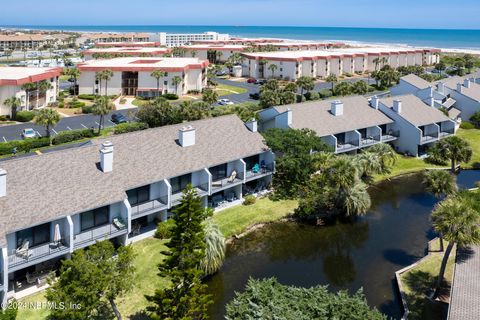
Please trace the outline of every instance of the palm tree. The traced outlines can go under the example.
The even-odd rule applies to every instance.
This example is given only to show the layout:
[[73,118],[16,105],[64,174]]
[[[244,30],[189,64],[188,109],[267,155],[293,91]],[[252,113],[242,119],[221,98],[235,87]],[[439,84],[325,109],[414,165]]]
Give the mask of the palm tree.
[[110,99],[106,96],[102,96],[104,97],[98,97],[96,100],[94,105],[92,109],[92,114],[100,116],[99,120],[98,133],[99,135],[101,132],[101,128],[102,130],[104,120],[104,116],[108,114],[113,108],[113,104]]
[[109,95],[108,94],[108,82],[113,76],[114,75],[112,71],[108,69],[101,71],[101,80],[102,78],[105,82],[105,96]]
[[38,106],[39,95],[41,94],[46,94],[47,91],[52,89],[53,88],[50,82],[46,81],[41,81],[37,83],[37,108]]
[[471,147],[467,141],[459,137],[455,136],[451,136],[437,142],[431,149],[428,154],[434,154],[441,161],[451,161],[451,171],[455,172],[457,163],[462,162],[470,162],[473,152]]
[[222,56],[223,56],[223,52],[219,51],[217,51],[215,56],[216,60],[215,63],[216,61],[216,63],[220,61]]
[[331,88],[332,94],[334,90],[334,86],[335,84],[338,80],[336,75],[332,73],[330,73],[330,74],[325,80],[326,82],[330,82],[331,84]]
[[9,107],[10,107],[11,111],[11,119],[14,120],[16,119],[17,108],[21,106],[21,100],[18,98],[14,96],[12,96],[4,101],[4,104]]
[[278,68],[276,64],[270,64],[268,67],[268,68],[272,73],[272,78],[274,78],[274,73],[277,69]]
[[376,154],[379,158],[381,166],[381,174],[385,174],[390,172],[391,168],[395,165],[397,158],[397,156],[395,152],[392,147],[388,144],[384,143],[380,143],[370,147],[366,150],[369,152]]
[[432,170],[425,172],[423,182],[425,186],[427,191],[431,193],[436,197],[440,198],[441,197],[448,196],[453,194],[457,191],[457,187],[454,175],[447,171],[443,170]]
[[210,89],[205,89],[203,92],[202,96],[202,100],[210,105],[211,105],[217,101],[218,99],[218,95],[214,90]]
[[65,68],[63,72],[64,76],[65,75],[71,76],[69,77],[74,80],[74,86],[73,95],[75,96],[78,94],[77,83],[79,76],[80,78],[81,72],[78,68]]
[[[160,78],[162,78],[166,76],[166,72],[165,72],[161,70],[154,70],[150,75],[156,79],[157,87],[157,96],[159,96],[160,88]],[[163,88],[162,91],[163,93]]]
[[95,74],[95,79],[98,83],[98,92],[97,90],[96,94],[99,95],[101,94],[102,80],[102,71],[97,71]]
[[460,247],[480,243],[480,213],[465,201],[462,195],[458,195],[453,197],[450,197],[438,204],[433,213],[431,219],[434,230],[443,236],[448,242],[442,261],[438,277],[437,277],[433,299],[437,298],[439,294],[449,256],[455,244]]
[[301,96],[303,97],[304,90],[308,92],[308,91],[313,90],[315,85],[314,80],[314,78],[305,76],[300,76],[296,81],[297,86],[301,89]]
[[265,78],[265,65],[269,62],[265,59],[263,58],[259,60],[258,64],[261,66],[262,66],[262,78]]
[[26,83],[21,86],[21,89],[25,91],[26,93],[26,109],[29,110],[30,108],[30,94],[37,89],[37,87],[35,83]]
[[204,227],[206,248],[205,249],[205,256],[201,263],[200,268],[203,272],[205,276],[211,275],[217,272],[221,267],[225,259],[226,249],[225,238],[217,225],[210,219],[206,219]]
[[378,57],[374,59],[373,58],[373,62],[375,65],[375,71],[379,70],[378,69],[378,67],[380,63],[380,58]]
[[178,96],[178,85],[184,80],[181,77],[177,76],[176,76],[172,78],[172,83],[175,87],[175,91]]
[[358,215],[365,214],[371,206],[371,199],[369,194],[367,190],[368,186],[364,183],[358,182],[352,186],[346,189],[341,193],[339,195],[337,202],[344,210],[345,214],[348,216]]
[[60,116],[58,112],[52,109],[46,108],[35,111],[37,112],[33,120],[35,124],[44,126],[46,130],[46,136],[51,139],[50,140],[50,145],[52,144],[51,133],[51,128],[52,128],[57,124],[60,119]]

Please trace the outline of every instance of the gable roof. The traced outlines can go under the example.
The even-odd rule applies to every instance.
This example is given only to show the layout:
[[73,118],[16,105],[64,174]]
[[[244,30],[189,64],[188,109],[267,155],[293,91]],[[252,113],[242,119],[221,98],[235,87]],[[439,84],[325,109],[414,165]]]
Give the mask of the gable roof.
[[419,90],[428,88],[433,86],[433,84],[414,74],[410,74],[400,78],[400,80],[404,81],[419,89]]

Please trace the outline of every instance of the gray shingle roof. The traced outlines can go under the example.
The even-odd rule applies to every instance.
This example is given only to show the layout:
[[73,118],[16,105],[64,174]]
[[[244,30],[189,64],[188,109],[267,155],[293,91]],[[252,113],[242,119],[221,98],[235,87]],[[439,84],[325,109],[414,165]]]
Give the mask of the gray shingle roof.
[[430,87],[434,85],[433,84],[429,82],[414,74],[408,74],[400,79],[414,86],[419,89],[425,89]]
[[292,123],[291,127],[296,129],[307,128],[314,130],[320,137],[331,135],[378,125],[388,124],[394,122],[380,111],[370,107],[368,100],[362,96],[352,96],[335,99],[342,101],[344,105],[343,115],[335,116],[330,112],[332,100],[322,100],[284,106],[276,107],[276,110],[281,113],[286,111],[289,107],[292,111]]
[[[186,124],[173,125],[94,140],[92,146],[83,147],[20,159],[11,160],[0,163],[0,168],[7,170],[7,196],[0,199],[0,244],[4,243],[6,233],[53,219],[120,201],[126,198],[126,190],[215,165],[260,153],[268,149],[260,134],[249,131],[237,116],[225,116],[216,118],[202,120],[189,123],[196,129],[196,142],[194,146],[184,148],[177,144],[178,130]],[[99,152],[101,143],[110,140],[114,145],[114,156],[113,173],[103,173],[97,167],[100,157]]]
[[422,100],[417,97],[413,95],[404,95],[400,96],[397,96],[380,99],[380,103],[392,109],[394,100],[402,100],[402,109],[400,115],[402,117],[409,122],[417,127],[434,123],[446,121],[449,121],[450,119],[437,109],[429,106],[425,104]]

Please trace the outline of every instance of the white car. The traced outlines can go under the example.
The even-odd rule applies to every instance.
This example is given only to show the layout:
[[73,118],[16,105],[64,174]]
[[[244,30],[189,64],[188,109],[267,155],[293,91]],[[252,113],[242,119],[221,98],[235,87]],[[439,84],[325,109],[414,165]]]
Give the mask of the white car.
[[228,99],[221,99],[217,101],[219,102],[218,103],[221,105],[233,105],[234,103]]
[[27,128],[22,130],[22,134],[21,134],[23,139],[31,138],[35,138],[37,135],[35,131],[31,128]]

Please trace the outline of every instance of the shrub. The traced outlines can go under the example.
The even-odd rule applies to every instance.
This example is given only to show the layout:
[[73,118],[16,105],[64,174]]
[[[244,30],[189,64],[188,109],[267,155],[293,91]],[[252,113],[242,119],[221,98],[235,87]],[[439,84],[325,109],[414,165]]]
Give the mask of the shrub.
[[480,128],[480,111],[475,112],[472,116],[471,115],[470,121],[476,128]]
[[97,97],[93,94],[79,94],[78,97],[80,99],[87,100],[91,100],[91,101],[95,100],[95,97]]
[[83,106],[82,108],[81,106],[82,112],[82,113],[87,114],[91,114],[93,111],[93,106]]
[[82,129],[78,130],[64,131],[58,133],[53,139],[53,144],[56,145],[71,142],[78,140],[80,140],[86,138],[91,138],[95,136],[94,130],[92,129]]
[[319,100],[320,98],[320,94],[317,92],[307,92],[305,95],[306,100],[310,100],[308,101],[315,100]]
[[33,111],[18,111],[16,115],[16,120],[20,122],[28,122],[32,120],[34,118],[35,114]]
[[296,96],[296,102],[299,103],[305,102],[306,100],[305,96],[297,95]]
[[191,94],[200,94],[201,93],[200,90],[190,90],[186,93]]
[[125,104],[127,101],[127,99],[125,98],[121,98],[123,99],[120,99],[119,103],[121,104]]
[[177,94],[169,93],[165,93],[167,94],[161,95],[168,100],[177,100],[179,98]]
[[332,96],[333,94],[331,90],[329,89],[321,89],[319,92],[320,97],[323,98],[328,98]]
[[158,223],[156,231],[154,237],[160,239],[167,239],[171,237],[173,228],[175,223],[173,219],[171,219],[164,222],[162,222]]
[[0,115],[0,121],[7,121],[7,116],[5,115]]
[[120,134],[137,131],[143,130],[148,128],[148,124],[141,122],[129,122],[131,123],[126,123],[118,124],[118,125],[114,127],[114,134]]
[[64,108],[65,107],[65,103],[62,101],[58,103],[58,107],[60,108]]
[[243,205],[249,206],[247,205],[253,205],[256,201],[256,197],[252,195],[248,195],[244,197]]
[[460,128],[468,130],[476,128],[475,127],[475,125],[470,122],[465,121],[461,122],[460,127]]
[[79,101],[73,101],[69,103],[69,108],[82,108],[86,106],[87,105],[83,102]]
[[9,155],[13,153],[13,149],[16,148],[18,152],[24,152],[28,153],[33,149],[44,147],[49,145],[50,143],[49,139],[45,137],[40,138],[34,138],[22,140],[15,140],[13,141],[0,143],[0,155]]

